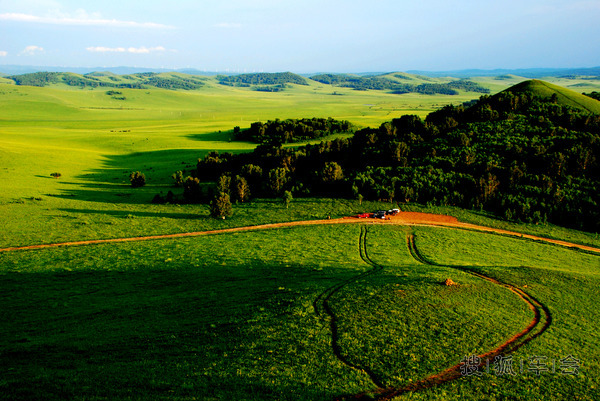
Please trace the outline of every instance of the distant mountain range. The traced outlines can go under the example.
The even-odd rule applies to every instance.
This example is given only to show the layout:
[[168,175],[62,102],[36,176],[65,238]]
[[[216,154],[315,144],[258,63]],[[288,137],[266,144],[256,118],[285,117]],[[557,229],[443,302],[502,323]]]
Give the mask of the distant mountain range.
[[[600,67],[593,67],[591,68],[541,68],[519,69],[495,69],[491,70],[475,69],[440,71],[432,71],[410,70],[405,72],[431,77],[448,77],[465,78],[479,76],[490,76],[515,75],[527,78],[535,78],[569,76],[600,76]],[[166,72],[175,72],[193,75],[213,76],[214,75],[238,75],[242,72],[220,71],[209,71],[190,68],[176,69],[153,68],[118,66],[120,67],[68,67],[44,66],[0,65],[0,75],[14,75],[38,72],[70,72],[80,74],[86,74],[98,71],[104,71],[122,75],[149,72],[161,73]],[[360,76],[385,74],[385,72],[375,73],[364,73],[355,73]],[[316,75],[312,73],[300,75],[307,76]]]

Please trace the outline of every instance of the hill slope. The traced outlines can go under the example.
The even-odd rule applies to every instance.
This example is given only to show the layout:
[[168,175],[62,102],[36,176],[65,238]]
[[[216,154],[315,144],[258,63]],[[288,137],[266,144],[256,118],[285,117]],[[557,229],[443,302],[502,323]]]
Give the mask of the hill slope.
[[549,98],[556,94],[557,103],[561,105],[574,107],[583,111],[587,111],[596,114],[600,114],[600,101],[599,101],[566,88],[543,81],[539,80],[529,80],[520,83],[505,90],[504,92],[509,92],[514,94],[527,93],[531,93],[544,98]]

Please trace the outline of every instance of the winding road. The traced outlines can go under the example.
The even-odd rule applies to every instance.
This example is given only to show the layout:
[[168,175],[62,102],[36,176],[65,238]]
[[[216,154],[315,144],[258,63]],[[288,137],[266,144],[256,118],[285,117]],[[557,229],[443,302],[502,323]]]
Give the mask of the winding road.
[[[338,342],[338,323],[337,318],[329,303],[331,297],[348,284],[382,271],[382,267],[369,258],[367,243],[368,226],[378,224],[392,224],[408,226],[431,226],[491,233],[566,247],[600,255],[600,248],[500,229],[460,222],[456,218],[448,216],[413,212],[402,212],[388,220],[362,219],[351,217],[336,219],[301,221],[183,233],[125,238],[104,239],[43,244],[2,248],[0,252],[8,252],[76,246],[87,246],[101,244],[170,239],[293,227],[302,226],[344,224],[362,224],[359,240],[359,253],[364,262],[372,267],[368,271],[331,286],[321,293],[313,303],[314,312],[321,318],[329,320],[332,339],[332,350],[336,357],[348,367],[364,372],[371,380],[377,389],[354,395],[341,397],[338,399],[374,399],[389,400],[403,394],[436,386],[448,381],[461,378],[461,364],[455,365],[421,380],[402,387],[386,387],[380,378],[375,375],[370,368],[351,361],[343,352]],[[500,345],[478,356],[481,367],[500,355],[508,355],[545,332],[552,322],[551,313],[545,305],[522,289],[487,276],[466,266],[442,265],[463,271],[502,287],[518,296],[532,310],[533,318],[527,326]],[[411,255],[417,262],[426,265],[439,265],[423,257],[417,248],[415,236],[409,233],[406,244]]]
[[335,219],[297,221],[282,223],[277,223],[194,232],[121,238],[75,241],[0,248],[0,252],[41,249],[60,247],[94,245],[101,244],[182,238],[260,230],[302,226],[338,224],[397,224],[411,226],[433,226],[469,230],[492,233],[519,238],[543,242],[600,254],[600,248],[547,238],[501,229],[461,222],[452,216],[414,212],[402,212],[388,220],[370,219],[361,219],[354,217],[347,217]]

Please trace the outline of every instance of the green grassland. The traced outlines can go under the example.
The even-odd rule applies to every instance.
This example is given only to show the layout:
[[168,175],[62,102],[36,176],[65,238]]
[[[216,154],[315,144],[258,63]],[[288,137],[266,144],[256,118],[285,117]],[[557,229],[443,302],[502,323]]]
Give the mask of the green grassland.
[[[516,376],[498,376],[491,372],[476,378],[468,377],[411,395],[416,399],[553,398],[593,399],[598,396],[599,374],[597,339],[597,310],[599,257],[558,247],[493,235],[436,228],[415,228],[416,242],[422,254],[440,265],[424,265],[412,258],[406,246],[407,229],[399,227],[350,225],[294,228],[183,239],[3,253],[1,282],[5,319],[0,327],[1,365],[8,368],[0,384],[12,400],[43,399],[324,399],[376,389],[367,374],[338,360],[333,353],[329,317],[323,314],[318,300],[333,286],[345,283],[328,301],[336,317],[341,353],[352,365],[369,370],[386,386],[404,386],[458,363],[463,357],[492,349],[526,326],[533,314],[514,293],[453,267],[466,267],[523,288],[543,302],[552,313],[552,325],[544,334],[513,354],[516,361],[539,355],[557,361],[571,354],[581,361],[579,376],[517,371]],[[365,276],[374,268],[359,257],[361,229],[365,231],[367,257],[381,269]],[[444,279],[451,278],[460,286],[444,287]]]
[[[196,91],[176,91],[160,89],[116,89],[112,88],[80,89],[62,84],[45,87],[32,87],[0,84],[0,177],[7,185],[0,195],[0,206],[6,227],[0,240],[3,245],[27,245],[41,240],[142,235],[149,226],[152,232],[192,231],[198,228],[197,221],[185,217],[206,212],[203,208],[182,206],[175,211],[173,207],[149,206],[154,195],[171,189],[171,175],[178,169],[189,171],[207,151],[238,152],[250,150],[255,145],[230,141],[234,126],[248,127],[252,122],[278,118],[331,117],[348,120],[360,126],[377,126],[382,122],[406,113],[424,114],[451,101],[459,103],[473,98],[476,94],[468,93],[458,96],[393,95],[380,91],[358,91],[341,88],[334,88],[342,96],[332,96],[333,88],[313,82],[308,86],[294,85],[280,93],[257,92],[250,89],[219,85],[213,79]],[[148,186],[133,191],[129,186],[128,174],[136,169],[146,174]],[[121,92],[125,100],[116,100],[106,92],[113,89]],[[135,228],[136,224],[122,216],[132,216],[141,221],[142,231]],[[49,177],[55,171],[62,175],[60,179]]]
[[[251,150],[254,145],[230,141],[234,126],[247,127],[253,122],[279,118],[330,117],[346,119],[359,126],[373,126],[408,113],[424,114],[449,103],[457,104],[479,97],[478,93],[464,92],[457,96],[408,94],[396,95],[381,91],[360,91],[321,84],[308,80],[309,85],[291,85],[282,92],[272,93],[258,92],[251,89],[219,85],[215,78],[203,78],[204,86],[194,91],[155,89],[80,88],[59,84],[42,87],[19,86],[0,83],[0,177],[5,186],[0,195],[0,206],[5,226],[0,241],[4,246],[33,244],[41,241],[80,238],[143,235],[148,227],[152,233],[191,231],[198,227],[197,220],[186,218],[195,215],[206,216],[206,209],[195,207],[150,206],[149,201],[157,194],[171,189],[171,174],[180,169],[189,172],[199,158],[211,150],[238,152]],[[504,79],[485,77],[472,80],[496,93],[523,79],[511,76]],[[128,174],[136,170],[143,171],[149,184],[141,189],[132,190],[128,184]],[[421,82],[441,82],[445,80],[402,74],[390,74],[394,79]],[[129,82],[140,77],[117,77],[102,73],[96,78],[109,81],[109,75],[120,82]],[[597,81],[586,79],[570,79],[571,84],[594,85]],[[106,92],[115,89],[126,100],[117,100]],[[52,172],[63,174],[59,180],[49,177]],[[122,217],[136,217],[136,223]]]
[[[367,224],[301,227],[189,238],[0,253],[0,291],[3,306],[0,328],[0,399],[257,400],[326,400],[376,389],[373,377],[384,386],[405,386],[452,366],[466,356],[493,349],[529,324],[533,314],[516,294],[470,273],[480,273],[526,290],[549,309],[553,320],[547,331],[514,353],[515,362],[539,355],[557,361],[571,354],[582,362],[579,375],[521,372],[513,376],[465,377],[434,388],[404,395],[413,399],[595,399],[599,398],[598,299],[600,257],[564,248],[495,235],[428,227],[392,227]],[[199,157],[212,150],[243,153],[255,145],[230,141],[233,127],[276,118],[331,117],[370,127],[408,113],[423,115],[448,103],[457,104],[480,96],[462,91],[459,96],[395,95],[380,91],[358,91],[310,82],[273,93],[219,85],[214,78],[206,78],[198,90],[117,89],[126,100],[115,99],[106,93],[111,88],[81,89],[60,84],[42,88],[11,85],[0,77],[0,215],[3,221],[0,248],[54,242],[153,235],[342,216],[392,206],[388,203],[333,199],[295,199],[288,209],[276,198],[235,205],[233,218],[222,221],[210,219],[207,205],[151,205],[152,196],[173,189],[170,176],[177,169],[190,171]],[[548,225],[521,225],[454,208],[404,205],[405,210],[447,213],[465,221],[599,246],[598,236]],[[495,93],[522,80],[518,77],[472,79]],[[410,255],[405,238],[413,233],[422,256],[436,264],[424,264]],[[130,171],[144,171],[149,184],[133,190],[127,181]],[[597,80],[565,80],[578,91],[595,91]],[[407,75],[396,79],[425,84],[426,78]],[[460,285],[449,287],[441,284],[449,277]],[[112,82],[109,74],[98,74],[96,78]],[[60,171],[58,180],[49,175]]]

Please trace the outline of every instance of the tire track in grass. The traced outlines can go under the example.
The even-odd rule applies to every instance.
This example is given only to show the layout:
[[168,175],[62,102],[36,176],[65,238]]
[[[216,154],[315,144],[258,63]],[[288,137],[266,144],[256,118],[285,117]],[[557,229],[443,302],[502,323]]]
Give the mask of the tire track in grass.
[[[495,357],[508,355],[544,333],[552,323],[552,317],[548,308],[536,298],[519,288],[510,284],[502,282],[496,279],[474,271],[466,266],[455,266],[438,264],[425,258],[416,247],[414,235],[407,235],[407,245],[411,256],[420,263],[427,265],[454,268],[503,287],[519,296],[532,310],[534,317],[527,327],[494,349],[477,356],[480,362],[477,367],[481,368],[491,363]],[[465,365],[461,362],[439,373],[427,377],[419,381],[403,387],[382,389],[374,392],[367,392],[355,395],[354,399],[368,399],[389,400],[404,394],[437,386],[449,381],[463,377],[461,369]]]
[[313,303],[313,307],[317,316],[323,319],[326,314],[330,324],[332,350],[337,359],[345,365],[368,375],[372,382],[380,389],[385,388],[381,380],[370,368],[351,361],[343,354],[339,341],[338,318],[332,309],[329,302],[332,296],[334,295],[347,285],[377,273],[383,270],[383,266],[376,264],[368,257],[367,250],[367,236],[368,230],[366,226],[361,226],[358,245],[358,249],[361,259],[373,268],[332,286],[325,290],[317,297]]

